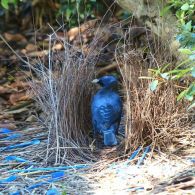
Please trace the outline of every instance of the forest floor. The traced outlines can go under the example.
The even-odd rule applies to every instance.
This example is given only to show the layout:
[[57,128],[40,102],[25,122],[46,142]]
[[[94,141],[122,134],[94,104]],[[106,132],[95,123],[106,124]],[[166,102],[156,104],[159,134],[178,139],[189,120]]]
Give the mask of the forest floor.
[[[45,164],[45,159],[47,148],[47,138],[48,134],[47,129],[39,124],[43,114],[38,105],[33,99],[32,94],[29,93],[30,87],[29,82],[26,78],[30,75],[30,70],[26,67],[21,62],[2,40],[0,40],[0,133],[0,194],[10,194],[14,195],[21,194],[83,194],[164,194],[195,194],[195,158],[194,147],[185,149],[185,152],[180,148],[169,154],[165,154],[157,151],[146,151],[146,148],[130,155],[122,159],[101,159],[100,161],[86,164],[65,166],[53,166]],[[3,34],[5,39],[17,54],[26,60],[26,55],[32,61],[38,58],[42,59],[48,55],[48,41],[47,36],[37,33],[35,42],[32,30],[21,34],[6,32]],[[116,62],[112,61],[114,57],[113,44],[107,50],[105,54],[99,62],[99,74],[116,71]],[[72,29],[67,35],[71,41],[74,40],[77,44],[78,29]],[[53,50],[61,52],[64,47],[57,41]],[[91,33],[82,38],[87,40],[91,37]],[[63,33],[58,32],[58,36],[64,37]],[[109,149],[103,149],[103,152],[109,153]],[[194,126],[190,131],[194,131]]]

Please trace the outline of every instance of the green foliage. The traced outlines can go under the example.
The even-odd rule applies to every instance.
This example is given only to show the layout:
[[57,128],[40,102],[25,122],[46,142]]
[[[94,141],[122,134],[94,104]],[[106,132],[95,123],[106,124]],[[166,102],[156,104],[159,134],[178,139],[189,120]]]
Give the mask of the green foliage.
[[[163,67],[156,70],[152,70],[154,79],[155,78],[157,78],[164,82],[166,82],[166,80],[181,80],[187,78],[195,78],[195,0],[169,0],[168,2],[168,6],[166,7],[162,10],[162,14],[166,14],[166,11],[170,9],[174,12],[178,20],[178,28],[179,32],[176,38],[179,42],[180,43],[180,47],[179,51],[181,52],[181,55],[185,55],[187,56],[187,60],[181,63],[177,66],[172,69],[170,69],[170,65],[167,65]],[[193,103],[191,105],[189,108],[190,109],[195,106],[195,82],[191,82],[188,86],[187,85],[185,90],[181,91],[177,98],[178,101],[182,99],[185,99]]]
[[176,11],[176,17],[177,17],[179,22],[181,26],[186,24],[187,22],[195,20],[194,19],[195,4],[195,0],[169,0],[170,7],[175,9]]
[[94,0],[60,0],[60,8],[57,14],[57,17],[63,16],[65,19],[69,24],[69,26],[74,26],[79,24],[88,18],[94,18],[94,12],[100,4]]
[[[195,77],[195,62],[189,59],[184,62],[181,63],[174,68],[172,69],[169,67],[172,65],[168,64],[166,65],[157,69],[151,69],[150,72],[151,70],[153,77],[151,78],[156,79],[152,81],[149,87],[151,91],[155,91],[158,85],[159,85],[162,83],[169,81],[179,81],[185,77],[191,78],[189,77]],[[185,99],[193,103],[191,105],[189,108],[190,109],[195,106],[195,81],[194,81],[184,90],[180,92],[177,98],[178,101],[182,99]],[[183,51],[188,53],[188,51],[187,50],[183,50]]]
[[[52,0],[45,1],[36,1],[36,3],[32,3],[35,1],[25,0],[0,0],[0,11],[3,13],[5,9],[10,11],[10,9],[11,5],[16,7],[16,6],[22,9],[19,9],[21,12],[23,8],[25,3],[31,3],[31,6],[32,4],[34,10],[38,9],[38,11],[34,13],[39,13],[38,15],[35,15],[35,19],[37,17],[43,17],[43,18],[48,15],[46,14],[41,14],[41,13],[50,12],[52,15],[53,20],[58,19],[62,19],[65,23],[69,24],[69,27],[76,26],[83,22],[87,19],[90,19],[95,18],[95,12],[104,11],[106,12],[105,7],[101,2],[97,2],[96,0],[57,0],[55,1],[56,9],[54,5],[52,8],[52,4],[54,4]],[[41,7],[41,12],[40,10]]]
[[1,0],[0,2],[2,7],[5,9],[9,9],[9,4],[17,5],[18,1],[19,0]]

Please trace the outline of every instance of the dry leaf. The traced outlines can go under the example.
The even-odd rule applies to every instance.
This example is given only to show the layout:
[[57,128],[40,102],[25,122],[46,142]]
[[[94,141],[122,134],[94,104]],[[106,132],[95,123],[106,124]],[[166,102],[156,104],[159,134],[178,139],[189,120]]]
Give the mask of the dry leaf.
[[27,82],[25,82],[18,80],[17,81],[11,84],[10,86],[13,88],[21,89],[25,89],[29,87],[29,83]]
[[28,46],[25,47],[25,49],[27,52],[36,51],[37,50],[37,46],[33,44],[30,43],[26,45]]
[[28,56],[31,57],[43,57],[48,54],[48,50],[45,50],[41,51],[36,51],[28,53]]
[[67,34],[68,36],[70,41],[74,40],[76,36],[77,36],[81,33],[82,33],[87,30],[94,28],[94,27],[96,24],[98,20],[96,19],[88,21],[81,25],[79,26],[81,27],[75,27],[70,29]]
[[23,92],[14,93],[10,95],[9,100],[12,105],[14,105],[19,101],[26,100],[30,99],[30,96],[26,94],[27,93],[23,91]]
[[52,50],[62,50],[63,49],[63,45],[60,43],[55,44],[52,48]]
[[30,43],[28,44],[27,45],[24,50],[23,48],[21,51],[22,54],[28,54],[26,53],[37,51],[37,49],[38,49],[36,45]]
[[7,87],[5,86],[0,86],[0,95],[3,94],[7,94],[15,92],[15,90]]
[[24,42],[22,43],[27,42],[27,39],[22,35],[18,33],[16,34],[6,33],[8,32],[4,33],[5,39],[8,41],[13,41]]

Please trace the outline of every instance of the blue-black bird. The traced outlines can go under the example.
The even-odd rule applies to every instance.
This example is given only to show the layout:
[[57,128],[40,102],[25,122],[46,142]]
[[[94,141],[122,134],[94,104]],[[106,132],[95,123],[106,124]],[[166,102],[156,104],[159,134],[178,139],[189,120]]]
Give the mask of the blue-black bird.
[[91,106],[92,120],[93,128],[95,137],[99,134],[103,135],[104,139],[104,145],[109,146],[117,145],[116,133],[117,134],[118,134],[118,130],[121,118],[122,112],[122,102],[120,97],[116,91],[114,89],[116,86],[118,81],[117,80],[114,76],[104,76],[100,78],[93,80],[92,83],[98,83],[102,87],[94,96],[92,100]]

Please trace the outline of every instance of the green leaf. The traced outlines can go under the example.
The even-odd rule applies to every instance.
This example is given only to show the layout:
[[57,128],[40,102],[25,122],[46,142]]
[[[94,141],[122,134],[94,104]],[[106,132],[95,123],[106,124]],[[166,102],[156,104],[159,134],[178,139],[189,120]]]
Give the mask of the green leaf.
[[160,15],[161,17],[165,16],[168,12],[170,10],[171,6],[167,6],[165,7],[160,11]]
[[5,9],[9,9],[9,4],[8,6],[9,0],[1,0],[1,4]]
[[161,69],[162,73],[163,72],[170,66],[171,66],[171,64],[168,64],[164,65]]
[[192,70],[191,74],[192,72],[192,77],[195,77],[195,66],[194,68],[193,66]]
[[183,91],[177,96],[177,101],[178,101],[184,98],[188,91],[188,89],[187,89]]
[[188,7],[190,7],[188,3],[186,3],[181,6],[181,10],[186,11],[190,8]]
[[190,49],[182,48],[178,50],[183,54],[190,55],[192,54],[192,51]]
[[72,10],[69,8],[67,8],[66,11],[66,19],[69,20],[69,19],[72,14]]
[[151,91],[155,91],[158,85],[158,80],[155,80],[150,83],[149,87]]
[[190,20],[189,22],[184,25],[184,27],[185,31],[189,31],[190,32],[192,28],[192,21]]
[[195,107],[195,102],[193,102],[188,108],[189,111],[190,109]]

